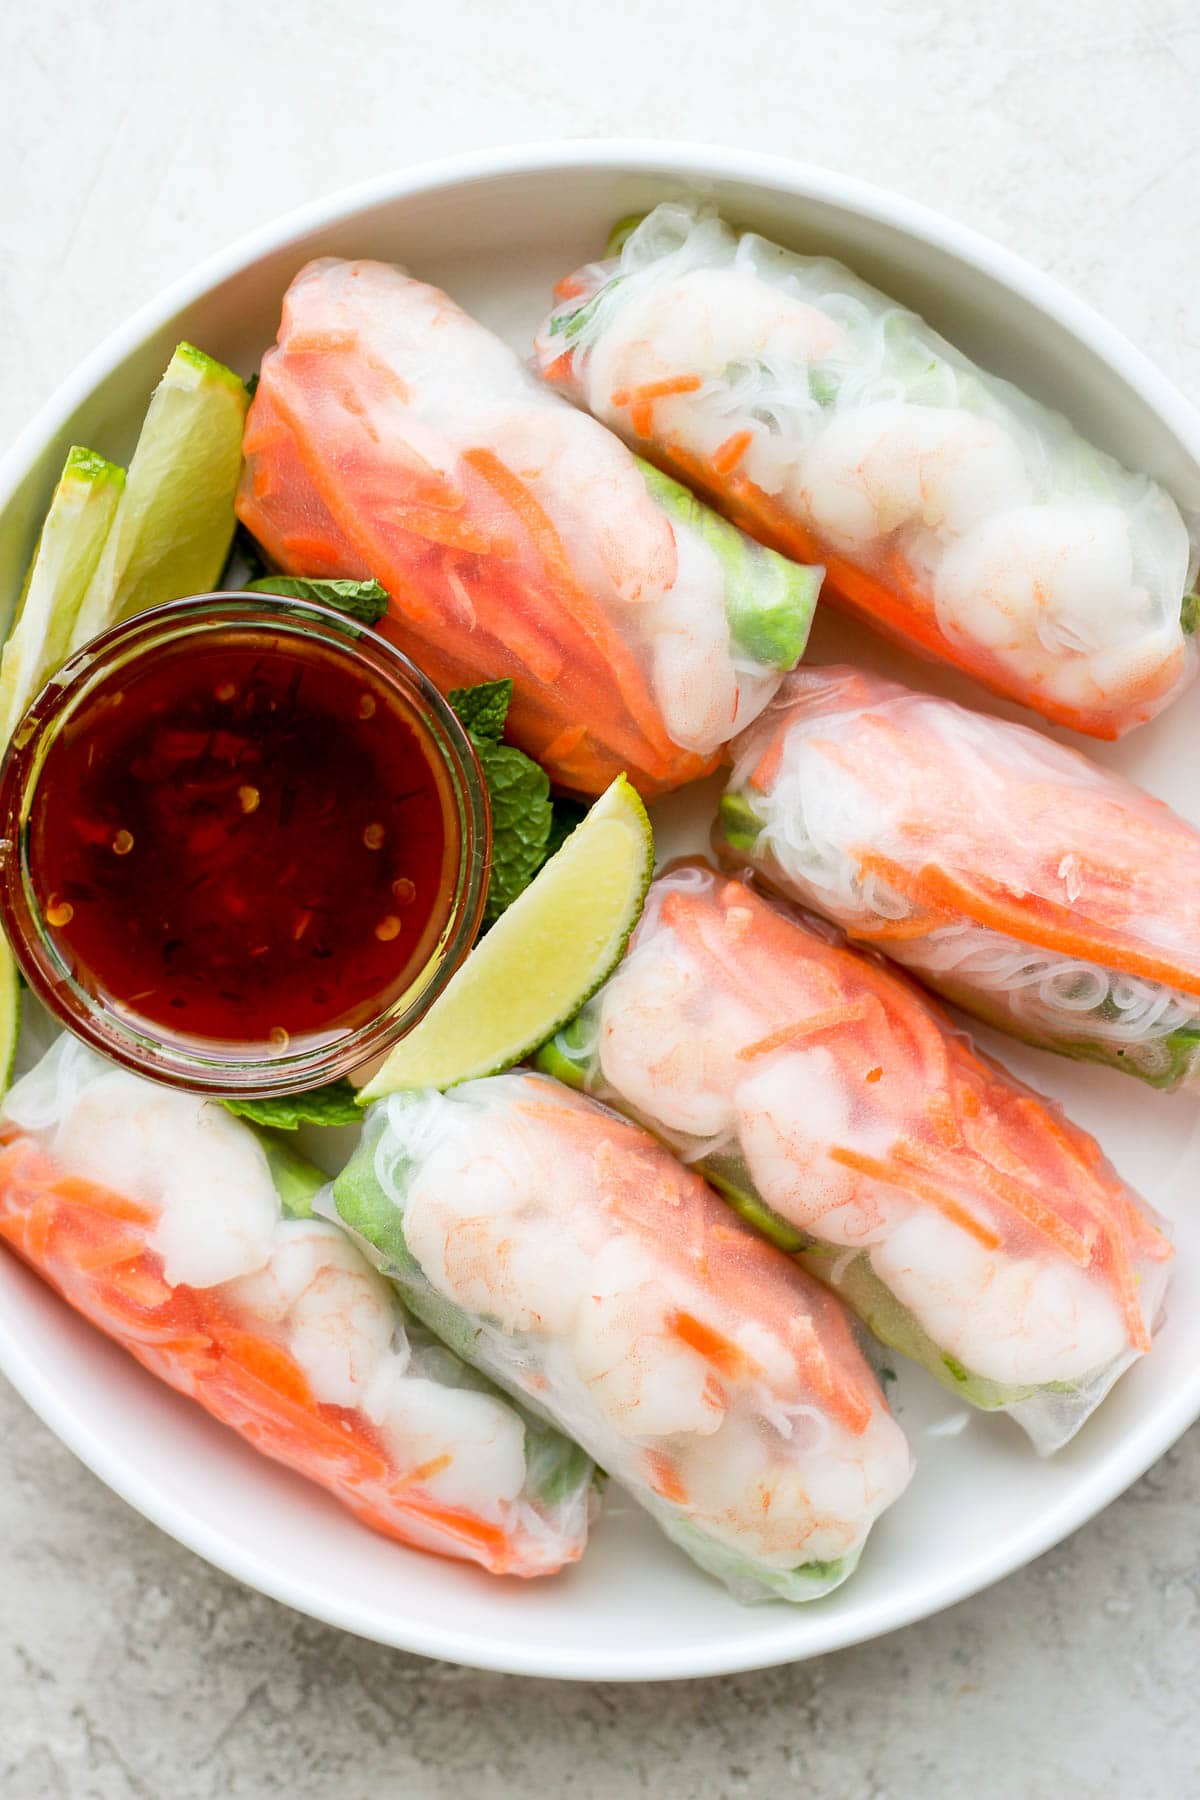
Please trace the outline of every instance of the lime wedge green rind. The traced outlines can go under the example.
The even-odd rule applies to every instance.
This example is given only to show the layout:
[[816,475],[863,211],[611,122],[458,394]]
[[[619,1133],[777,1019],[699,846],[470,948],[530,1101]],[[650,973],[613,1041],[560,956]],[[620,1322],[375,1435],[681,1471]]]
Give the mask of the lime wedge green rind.
[[78,608],[69,645],[71,651],[123,619],[165,601],[211,589],[221,576],[235,527],[234,500],[241,470],[241,438],[249,399],[242,381],[229,369],[190,344],[180,344],[153,396],[127,474],[125,489],[97,567]]
[[0,747],[7,743],[30,702],[67,655],[77,614],[95,572],[118,510],[125,479],[124,470],[92,451],[76,445],[70,449],[44,522],[22,591],[16,619],[0,657]]
[[19,972],[14,955],[6,939],[0,936],[0,1095],[6,1092],[11,1083],[19,1033],[21,1008]]
[[653,871],[654,835],[642,801],[624,776],[620,776],[592,807],[583,821],[484,937],[422,1021],[397,1045],[378,1074],[358,1094],[363,1105],[397,1090],[431,1087],[443,1089],[468,1079],[499,1072],[531,1054],[569,1020],[614,969],[638,920]]

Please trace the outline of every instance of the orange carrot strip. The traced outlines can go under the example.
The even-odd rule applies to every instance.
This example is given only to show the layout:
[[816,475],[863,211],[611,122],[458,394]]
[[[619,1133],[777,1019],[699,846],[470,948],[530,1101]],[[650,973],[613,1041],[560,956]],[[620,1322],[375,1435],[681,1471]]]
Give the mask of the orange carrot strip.
[[641,384],[632,388],[615,391],[612,396],[612,404],[619,408],[636,407],[651,404],[661,398],[666,398],[697,391],[702,385],[702,379],[698,374],[674,376]]
[[404,1473],[402,1485],[418,1485],[432,1478],[452,1464],[453,1457],[449,1452],[445,1452]]
[[688,1492],[674,1463],[663,1452],[647,1451],[644,1455],[648,1482],[654,1492],[670,1503],[682,1506],[688,1503]]
[[619,636],[602,608],[593,602],[578,583],[554,525],[526,484],[490,450],[476,447],[462,453],[465,460],[502,496],[525,528],[543,565],[560,587],[560,597],[567,605],[571,615],[604,659],[616,681],[620,695],[651,749],[662,759],[669,760],[675,750],[628,647]]
[[947,911],[962,912],[979,924],[1026,943],[1153,980],[1177,988],[1187,988],[1189,973],[1168,957],[1153,955],[1129,946],[1106,944],[1074,926],[1026,909],[999,891],[985,891],[981,883],[968,885],[940,867],[928,865],[919,879],[934,901]]
[[573,353],[566,350],[542,369],[542,378],[552,385],[564,385],[573,375]]
[[153,1211],[129,1198],[79,1177],[63,1174],[53,1183],[58,1195],[66,1202],[95,1211],[122,1222],[141,1225],[151,1225],[155,1216]]
[[831,1146],[827,1153],[831,1160],[867,1177],[913,1193],[933,1206],[953,1223],[988,1249],[999,1249],[1004,1241],[991,1228],[978,1219],[952,1195],[936,1185],[916,1169],[864,1154],[843,1146]]
[[742,459],[753,442],[753,432],[747,428],[733,433],[722,442],[712,454],[711,461],[713,469],[718,476],[728,475]]
[[84,1243],[66,1253],[72,1267],[81,1272],[89,1273],[132,1260],[144,1253],[146,1240],[141,1236],[126,1235],[113,1238],[106,1238],[91,1245]]
[[678,1310],[667,1316],[667,1326],[679,1340],[699,1354],[720,1373],[732,1377],[737,1377],[747,1372],[751,1366],[746,1355],[737,1344],[726,1336],[689,1313]]
[[799,1039],[809,1037],[825,1031],[847,1028],[867,1017],[870,1010],[866,1001],[860,999],[793,1022],[737,1050],[737,1060],[751,1060],[761,1055],[769,1053]]
[[[993,1198],[1005,1206],[1033,1230],[1051,1242],[1079,1267],[1088,1267],[1092,1260],[1092,1248],[1083,1235],[1058,1213],[1047,1199],[980,1156],[972,1156],[969,1166],[972,1174]],[[932,1146],[921,1146],[919,1154],[937,1166],[942,1155]]]
[[224,1357],[232,1361],[274,1392],[303,1407],[315,1407],[316,1403],[307,1380],[296,1361],[285,1351],[265,1338],[247,1332],[235,1332],[225,1335],[220,1345]]

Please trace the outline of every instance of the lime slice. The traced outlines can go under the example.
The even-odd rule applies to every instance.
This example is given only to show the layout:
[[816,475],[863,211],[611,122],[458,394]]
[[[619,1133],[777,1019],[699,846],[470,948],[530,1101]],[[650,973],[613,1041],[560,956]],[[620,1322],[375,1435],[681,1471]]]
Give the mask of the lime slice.
[[20,982],[16,960],[6,939],[0,935],[0,1097],[4,1094],[11,1083],[20,1025]]
[[653,831],[639,795],[621,775],[591,808],[586,817],[485,936],[421,1022],[393,1050],[382,1068],[358,1095],[363,1104],[400,1089],[450,1086],[468,1079],[500,1071],[530,1054],[573,1016],[614,968],[640,915],[653,870]]
[[0,747],[7,742],[35,694],[66,658],[75,621],[87,587],[95,572],[121,497],[125,476],[123,469],[87,449],[75,445],[70,449],[25,580],[16,619],[0,659]]
[[241,438],[249,397],[238,375],[189,344],[179,344],[148,408],[114,524],[76,617],[70,648],[74,651],[95,634],[152,605],[213,588],[224,566],[235,526],[234,499],[241,471]]

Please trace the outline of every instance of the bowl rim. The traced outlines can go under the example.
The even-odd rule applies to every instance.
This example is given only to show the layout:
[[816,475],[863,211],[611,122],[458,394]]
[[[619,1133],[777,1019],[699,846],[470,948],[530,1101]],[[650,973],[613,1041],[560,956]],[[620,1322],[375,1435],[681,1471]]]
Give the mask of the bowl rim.
[[[96,387],[179,311],[296,238],[387,204],[492,178],[582,171],[745,182],[784,197],[827,203],[888,226],[967,264],[1065,329],[1131,388],[1200,465],[1200,414],[1148,357],[1086,302],[1008,248],[910,198],[809,162],[736,147],[684,140],[617,137],[528,141],[476,150],[393,169],[309,202],[240,236],[160,291],[101,341],[48,398],[0,461],[0,513],[40,455]],[[487,1670],[561,1679],[623,1681],[698,1678],[795,1662],[879,1637],[961,1601],[1034,1559],[1093,1517],[1137,1479],[1200,1415],[1200,1366],[1163,1406],[1098,1461],[1081,1496],[1076,1490],[1038,1513],[1036,1521],[999,1549],[987,1550],[902,1601],[875,1602],[867,1614],[827,1612],[816,1632],[783,1611],[777,1628],[732,1653],[719,1634],[671,1649],[548,1650],[520,1643],[500,1644],[426,1619],[390,1619],[385,1609],[347,1604],[314,1586],[308,1574],[282,1574],[181,1502],[167,1499],[140,1470],[111,1449],[90,1421],[74,1414],[39,1368],[8,1318],[0,1312],[0,1370],[63,1443],[121,1498],[182,1544],[257,1591],[349,1632],[401,1649]]]

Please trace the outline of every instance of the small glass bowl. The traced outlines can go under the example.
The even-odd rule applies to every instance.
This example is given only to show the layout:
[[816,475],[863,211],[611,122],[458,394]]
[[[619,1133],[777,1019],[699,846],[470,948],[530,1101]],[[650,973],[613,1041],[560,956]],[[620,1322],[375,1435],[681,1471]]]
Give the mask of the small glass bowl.
[[[30,987],[47,1009],[80,1038],[127,1069],[168,1085],[250,1098],[296,1093],[346,1074],[381,1055],[418,1022],[464,960],[480,929],[490,863],[491,827],[487,793],[471,742],[453,712],[421,670],[383,637],[347,615],[308,601],[263,594],[217,592],[172,602],[141,613],[89,642],[62,667],[36,698],[14,734],[0,771],[0,920]],[[152,1021],[126,1014],[76,980],[42,917],[29,867],[29,824],[43,766],[52,743],[100,683],[142,657],[212,629],[319,640],[369,667],[374,679],[392,687],[441,759],[458,833],[457,871],[430,955],[404,992],[366,1022],[331,1042],[301,1044],[272,1054],[260,1043],[244,1046],[157,1035]]]

